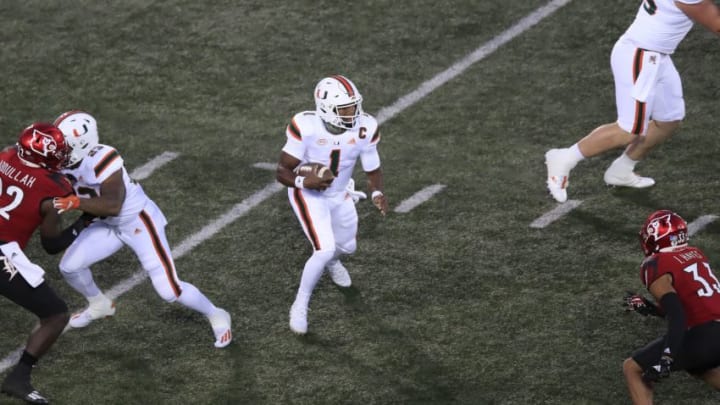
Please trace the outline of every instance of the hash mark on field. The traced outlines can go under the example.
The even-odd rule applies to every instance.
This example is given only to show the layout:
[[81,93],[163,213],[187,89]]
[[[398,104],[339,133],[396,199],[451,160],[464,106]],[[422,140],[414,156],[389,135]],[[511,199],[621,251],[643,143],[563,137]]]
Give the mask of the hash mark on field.
[[278,167],[276,163],[264,162],[259,162],[254,164],[253,163],[252,167],[267,170],[274,170]]
[[[424,83],[416,90],[399,98],[394,104],[380,109],[377,115],[378,123],[382,124],[416,103],[444,84],[462,73],[473,64],[483,59],[514,38],[530,28],[568,3],[573,0],[553,0],[545,6],[541,7],[452,66]],[[275,181],[243,202],[237,205],[219,219],[204,228],[199,232],[182,242],[180,247],[173,250],[173,256],[182,255],[229,224],[222,221],[233,221],[243,216],[246,212],[284,187]],[[141,271],[108,290],[108,296],[115,298],[128,291],[147,277]],[[24,348],[22,347],[10,353],[0,361],[0,373],[5,371],[18,361]],[[133,178],[140,179],[145,178],[150,175],[134,171]],[[167,152],[171,156],[173,152]],[[176,157],[168,159],[168,162]]]
[[147,178],[156,170],[175,159],[180,155],[175,152],[169,152],[167,151],[149,161],[145,164],[135,169],[130,175],[130,177],[138,181],[143,180]]
[[543,228],[547,226],[560,218],[579,206],[583,202],[580,200],[569,200],[564,203],[559,204],[552,210],[546,213],[531,223],[530,226],[532,228]]
[[703,229],[708,225],[716,220],[719,217],[716,215],[703,215],[692,222],[688,224],[688,236],[692,236]]
[[440,184],[430,186],[426,187],[416,193],[410,197],[402,201],[394,210],[395,212],[400,213],[406,213],[410,211],[419,205],[425,202],[430,199],[434,195],[442,190],[447,186]]

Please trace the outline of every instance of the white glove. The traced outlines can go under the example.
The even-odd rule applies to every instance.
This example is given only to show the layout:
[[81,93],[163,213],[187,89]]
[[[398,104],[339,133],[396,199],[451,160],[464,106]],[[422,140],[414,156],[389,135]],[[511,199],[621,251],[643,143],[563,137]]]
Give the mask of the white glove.
[[353,201],[356,205],[359,201],[367,198],[367,194],[361,191],[356,191],[355,188],[355,183],[353,179],[351,178],[348,183],[347,188],[346,186],[346,191],[350,196],[353,200]]

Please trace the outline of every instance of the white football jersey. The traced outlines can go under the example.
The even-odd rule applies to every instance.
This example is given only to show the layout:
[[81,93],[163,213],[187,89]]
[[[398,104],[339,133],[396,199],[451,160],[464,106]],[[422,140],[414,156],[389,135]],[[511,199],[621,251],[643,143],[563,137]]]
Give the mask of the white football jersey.
[[327,130],[323,121],[314,111],[305,111],[295,115],[286,130],[287,141],[282,150],[305,163],[309,162],[322,163],[332,170],[336,177],[326,193],[344,192],[351,177],[358,158],[360,159],[364,171],[369,172],[377,169],[381,165],[376,147],[380,140],[380,135],[377,122],[375,118],[365,113],[361,114],[355,128],[336,135]]
[[[634,43],[636,47],[671,55],[693,26],[693,21],[675,5],[675,0],[643,0],[634,21],[622,37]],[[686,4],[698,4],[703,0],[676,0]]]
[[111,175],[121,169],[126,192],[125,197],[120,213],[116,216],[101,218],[110,225],[119,225],[125,220],[135,219],[144,207],[148,198],[140,185],[131,179],[124,166],[124,161],[116,149],[106,145],[98,144],[83,159],[75,169],[64,169],[63,173],[70,178],[77,195],[81,198],[88,198],[100,195],[101,185]]

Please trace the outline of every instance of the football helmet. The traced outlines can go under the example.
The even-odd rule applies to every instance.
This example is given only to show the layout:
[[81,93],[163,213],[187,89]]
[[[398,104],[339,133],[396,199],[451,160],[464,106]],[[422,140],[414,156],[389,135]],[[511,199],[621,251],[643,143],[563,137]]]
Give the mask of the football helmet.
[[660,210],[654,212],[648,217],[640,231],[640,239],[641,245],[646,257],[665,248],[678,246],[686,244],[689,240],[687,223],[684,219],[674,212],[669,210]]
[[59,171],[66,163],[69,152],[69,148],[66,143],[63,133],[53,124],[42,122],[36,122],[26,128],[22,131],[16,144],[18,155],[24,162],[46,168],[53,171]]
[[[345,77],[340,75],[336,75],[324,78],[316,85],[314,93],[317,113],[323,121],[331,125],[345,130],[354,128],[362,111],[361,105],[362,101],[362,97],[354,83]],[[340,109],[354,107],[354,112],[346,113],[339,111]]]
[[86,112],[78,110],[73,110],[64,113],[55,120],[54,125],[60,129],[64,135],[67,143],[71,150],[67,165],[72,166],[81,161],[99,142],[99,138],[97,128],[97,124],[95,118]]

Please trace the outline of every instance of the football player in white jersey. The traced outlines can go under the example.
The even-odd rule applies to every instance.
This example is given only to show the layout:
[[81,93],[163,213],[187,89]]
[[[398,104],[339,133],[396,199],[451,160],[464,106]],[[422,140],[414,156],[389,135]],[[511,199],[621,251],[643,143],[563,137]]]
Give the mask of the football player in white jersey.
[[569,148],[551,149],[545,154],[547,169],[547,188],[557,202],[566,202],[569,174],[579,161],[601,154],[612,149],[624,147],[624,152],[610,166],[603,175],[606,185],[639,188],[651,187],[655,183],[652,178],[640,176],[634,173],[635,165],[645,157],[653,147],[669,138],[679,126],[685,115],[685,108],[680,76],[671,59],[671,55],[696,22],[713,32],[720,33],[720,10],[712,0],[642,0],[634,21],[616,43],[611,53],[611,65],[614,77],[617,118],[615,122],[600,126]]
[[89,306],[83,311],[73,315],[69,324],[75,328],[81,328],[98,319],[115,315],[115,306],[111,299],[105,296],[93,280],[90,266],[112,255],[125,245],[133,250],[150,279],[158,295],[167,302],[178,302],[205,315],[210,321],[215,337],[215,347],[221,348],[228,345],[232,339],[230,314],[223,309],[217,307],[193,285],[178,278],[170,248],[165,233],[167,221],[161,210],[145,193],[140,185],[130,178],[124,166],[122,157],[113,147],[99,143],[96,119],[86,112],[74,110],[63,114],[56,119],[55,124],[63,133],[71,149],[71,154],[64,172],[72,182],[77,195],[54,198],[54,206],[60,212],[79,210],[96,217],[65,252],[59,266],[65,280],[88,300]]
[[[287,140],[282,150],[277,169],[277,180],[288,187],[288,198],[306,236],[313,246],[313,253],[304,266],[296,298],[291,308],[289,324],[292,331],[299,334],[307,333],[307,311],[312,292],[326,269],[336,285],[347,288],[352,284],[349,274],[339,259],[341,255],[348,255],[355,252],[358,218],[351,192],[348,188],[358,157],[367,176],[369,189],[373,203],[384,216],[388,211],[388,202],[383,191],[383,176],[377,146],[380,140],[380,132],[375,118],[363,112],[361,106],[362,98],[356,86],[344,76],[336,75],[321,79],[314,91],[316,110],[298,113],[292,119],[286,130]],[[331,169],[336,178],[324,181],[315,175],[301,176],[293,171],[299,164],[312,162],[323,164]]]

